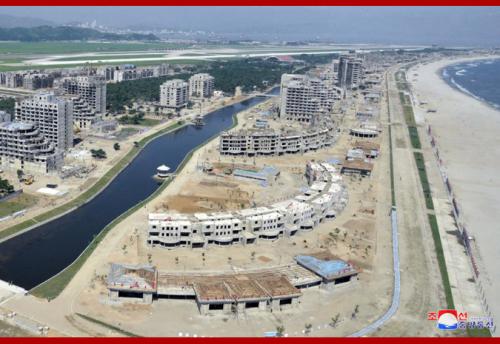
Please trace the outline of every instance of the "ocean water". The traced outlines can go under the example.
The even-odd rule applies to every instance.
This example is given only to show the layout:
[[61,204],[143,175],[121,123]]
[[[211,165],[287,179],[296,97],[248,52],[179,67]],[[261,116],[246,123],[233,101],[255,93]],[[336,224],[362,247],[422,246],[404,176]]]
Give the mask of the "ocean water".
[[490,59],[456,64],[448,66],[442,69],[442,78],[451,86],[479,100],[487,103],[491,106],[500,110],[500,59]]

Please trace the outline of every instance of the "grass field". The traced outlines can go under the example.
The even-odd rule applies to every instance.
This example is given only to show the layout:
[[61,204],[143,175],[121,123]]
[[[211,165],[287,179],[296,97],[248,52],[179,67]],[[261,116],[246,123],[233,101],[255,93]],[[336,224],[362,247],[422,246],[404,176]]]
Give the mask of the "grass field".
[[128,337],[140,337],[140,336],[115,326],[102,321],[86,315],[80,313],[76,313],[76,315],[88,321],[99,325],[116,332]]
[[435,250],[442,279],[442,282],[448,309],[455,309],[451,288],[448,274],[443,249],[436,217],[434,214],[428,214],[428,220],[431,228],[433,240],[435,246]]
[[0,217],[8,216],[13,213],[30,207],[35,205],[38,201],[37,197],[33,195],[27,195],[23,193],[19,195],[19,196],[7,201],[1,202],[0,205]]
[[434,205],[433,203],[431,190],[426,171],[424,158],[421,152],[414,152],[414,156],[416,163],[423,191],[425,198],[426,208],[430,210],[434,210]]
[[190,45],[174,43],[152,43],[130,42],[50,42],[1,42],[0,47],[0,54],[65,54],[74,53],[97,52],[110,52],[137,51],[152,50],[175,49],[186,48]]
[[166,54],[164,53],[151,54],[149,53],[148,54],[144,54],[116,55],[111,55],[105,54],[107,55],[89,56],[76,56],[53,59],[53,61],[76,61],[88,59],[96,60],[103,59],[101,60],[116,59],[135,59],[133,58],[139,59],[147,57],[148,58],[161,58]]
[[3,337],[31,337],[31,335],[29,332],[25,331],[20,328],[16,326],[11,325],[6,322],[0,320],[0,338]]
[[418,131],[417,127],[412,126],[408,126],[409,133],[412,146],[415,149],[421,149],[421,143],[419,138]]
[[[72,64],[68,64],[52,65],[48,66],[44,65],[20,65],[12,66],[3,64],[0,61],[0,72],[11,71],[25,70],[40,69],[49,69],[66,68],[82,66],[84,64],[78,63]],[[194,65],[203,64],[208,62],[208,60],[199,60],[187,59],[180,58],[173,60],[166,60],[162,59],[158,60],[140,61],[133,61],[135,60],[126,61],[126,63],[130,63],[139,66],[144,66],[157,65],[162,63],[175,64],[189,64]],[[110,65],[110,62],[100,62],[98,63],[92,63],[93,66]]]

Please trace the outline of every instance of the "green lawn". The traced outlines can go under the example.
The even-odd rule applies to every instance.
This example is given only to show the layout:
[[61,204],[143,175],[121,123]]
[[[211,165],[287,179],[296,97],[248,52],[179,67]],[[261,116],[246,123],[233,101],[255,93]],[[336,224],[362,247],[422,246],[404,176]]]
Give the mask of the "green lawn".
[[441,239],[439,234],[439,230],[437,222],[436,216],[432,214],[428,214],[428,219],[431,229],[437,257],[439,268],[441,274],[443,287],[445,294],[446,301],[448,309],[455,309],[452,293],[444,255],[443,250]]
[[111,42],[107,43],[103,42],[60,42],[1,42],[0,47],[0,53],[4,54],[8,53],[15,54],[65,54],[74,53],[97,52],[115,52],[134,51],[157,50],[171,49],[186,48],[190,46],[186,44],[170,43],[149,43],[131,42],[127,43],[123,42]]
[[419,138],[418,131],[417,127],[412,126],[408,126],[409,133],[412,147],[415,149],[421,149],[421,143]]
[[414,156],[416,163],[425,199],[427,209],[432,210],[434,209],[431,190],[426,171],[425,165],[425,161],[422,153],[418,152],[414,152]]
[[150,58],[159,58],[163,57],[166,53],[157,53],[153,54],[147,53],[149,54],[136,54],[122,55],[124,54],[111,55],[105,54],[107,55],[89,56],[74,56],[58,58],[52,61],[69,61],[90,60],[98,60],[121,59],[132,59],[137,58],[135,59]]
[[107,323],[89,316],[80,313],[76,313],[76,315],[88,321],[99,325],[126,336],[129,337],[141,337],[137,335],[128,331],[122,329],[116,326]]
[[38,202],[38,198],[33,195],[27,195],[23,193],[19,195],[19,196],[7,201],[1,202],[0,205],[0,217],[8,216],[13,213],[30,207],[34,205]]

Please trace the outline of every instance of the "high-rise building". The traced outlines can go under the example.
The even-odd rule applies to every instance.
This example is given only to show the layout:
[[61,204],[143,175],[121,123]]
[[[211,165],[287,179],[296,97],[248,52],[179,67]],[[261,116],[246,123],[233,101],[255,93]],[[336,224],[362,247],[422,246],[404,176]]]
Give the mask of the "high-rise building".
[[73,101],[61,97],[57,97],[52,93],[39,93],[31,97],[23,100],[16,104],[16,120],[19,121],[36,124],[39,129],[41,134],[50,142],[54,143],[55,147],[60,151],[64,151],[73,146]]
[[338,84],[341,88],[348,89],[355,89],[360,86],[363,75],[363,60],[353,55],[342,55],[339,57],[338,78]]
[[5,121],[0,124],[0,166],[4,168],[28,170],[34,172],[47,173],[56,169],[62,164],[62,152],[57,152],[54,144],[45,138],[41,133],[36,124],[30,123]]
[[165,107],[177,109],[181,108],[187,105],[189,98],[189,86],[187,82],[180,79],[174,79],[167,81],[160,86],[160,105]]
[[65,78],[59,83],[65,94],[80,96],[87,104],[89,104],[96,113],[102,114],[106,113],[106,84],[104,77],[92,75],[93,76],[82,76]]
[[90,129],[92,125],[96,122],[99,117],[94,110],[82,97],[78,96],[67,96],[73,103],[73,121],[74,125],[80,129]]
[[198,98],[207,98],[212,97],[213,93],[214,85],[214,77],[206,73],[200,73],[192,76],[189,80],[189,93],[191,97]]
[[315,118],[323,113],[328,113],[332,108],[334,100],[334,90],[327,82],[306,75],[288,74],[283,74],[281,81],[280,117],[288,120],[292,120],[309,123],[315,121]]

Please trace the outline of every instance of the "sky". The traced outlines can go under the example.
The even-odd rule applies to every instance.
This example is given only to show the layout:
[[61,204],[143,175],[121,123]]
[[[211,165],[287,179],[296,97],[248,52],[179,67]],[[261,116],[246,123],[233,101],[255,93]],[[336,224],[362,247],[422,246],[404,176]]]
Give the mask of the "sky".
[[449,46],[500,46],[500,7],[96,7],[39,7],[35,9],[28,7],[0,7],[0,14],[39,18],[59,24],[78,21],[82,22],[96,20],[98,24],[115,27],[154,28],[163,28],[210,31],[231,38],[295,40],[308,40],[315,39],[346,43],[419,44],[435,44]]

